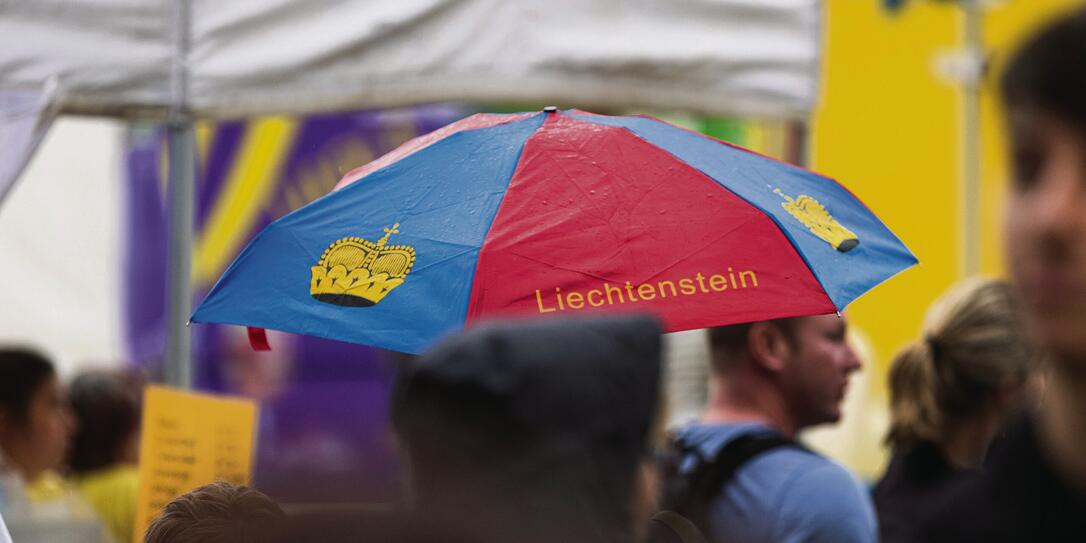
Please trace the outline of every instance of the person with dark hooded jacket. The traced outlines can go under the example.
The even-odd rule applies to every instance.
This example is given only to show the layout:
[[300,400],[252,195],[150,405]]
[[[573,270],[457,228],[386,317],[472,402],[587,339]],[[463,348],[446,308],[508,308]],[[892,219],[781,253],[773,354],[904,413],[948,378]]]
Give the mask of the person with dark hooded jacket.
[[650,514],[651,438],[656,428],[661,357],[661,330],[651,318],[625,317],[483,325],[447,340],[411,365],[392,413],[410,471],[412,524],[426,534],[443,534],[426,540],[516,543],[593,542],[606,543],[636,541],[640,527]]

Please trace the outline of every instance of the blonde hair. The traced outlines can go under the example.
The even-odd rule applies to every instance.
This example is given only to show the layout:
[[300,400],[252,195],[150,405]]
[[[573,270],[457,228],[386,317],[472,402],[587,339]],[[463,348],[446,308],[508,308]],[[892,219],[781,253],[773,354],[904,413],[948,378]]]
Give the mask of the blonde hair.
[[919,441],[939,442],[946,434],[949,426],[980,412],[987,400],[1004,387],[1025,384],[1033,363],[1034,353],[1021,323],[1017,304],[1007,282],[974,278],[955,285],[930,307],[925,321],[923,337],[902,350],[892,362],[889,378],[891,405],[891,420],[886,442],[894,448],[907,447]]

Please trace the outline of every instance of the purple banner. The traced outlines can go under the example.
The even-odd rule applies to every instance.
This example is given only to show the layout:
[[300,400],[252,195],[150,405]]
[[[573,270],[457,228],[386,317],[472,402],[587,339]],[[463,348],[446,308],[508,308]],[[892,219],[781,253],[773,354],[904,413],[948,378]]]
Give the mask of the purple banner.
[[[261,401],[255,485],[284,502],[373,502],[394,499],[398,485],[387,414],[388,397],[394,368],[388,354],[366,347],[269,331],[272,352],[252,352],[242,328],[193,325],[196,388],[248,396]],[[471,112],[466,109],[446,106],[427,106],[418,108],[323,115],[292,119],[257,119],[198,126],[200,161],[197,188],[195,267],[198,293],[203,294],[250,239],[274,219],[328,192],[343,173],[384,154],[410,138],[436,129]],[[128,229],[126,253],[125,328],[129,356],[154,374],[160,369],[165,340],[167,238],[163,133],[158,127],[136,127],[130,131],[126,156]]]

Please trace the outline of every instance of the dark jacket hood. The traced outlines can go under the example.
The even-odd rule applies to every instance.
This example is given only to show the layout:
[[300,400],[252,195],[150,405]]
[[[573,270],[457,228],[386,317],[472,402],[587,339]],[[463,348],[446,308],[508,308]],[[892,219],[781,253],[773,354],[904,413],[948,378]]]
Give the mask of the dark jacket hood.
[[653,319],[645,317],[594,318],[505,323],[479,326],[443,342],[411,365],[394,408],[395,421],[411,461],[415,502],[424,516],[458,524],[473,532],[474,525],[490,535],[556,541],[614,541],[631,525],[630,510],[638,465],[646,456],[650,431],[656,415],[661,367],[661,330]]

